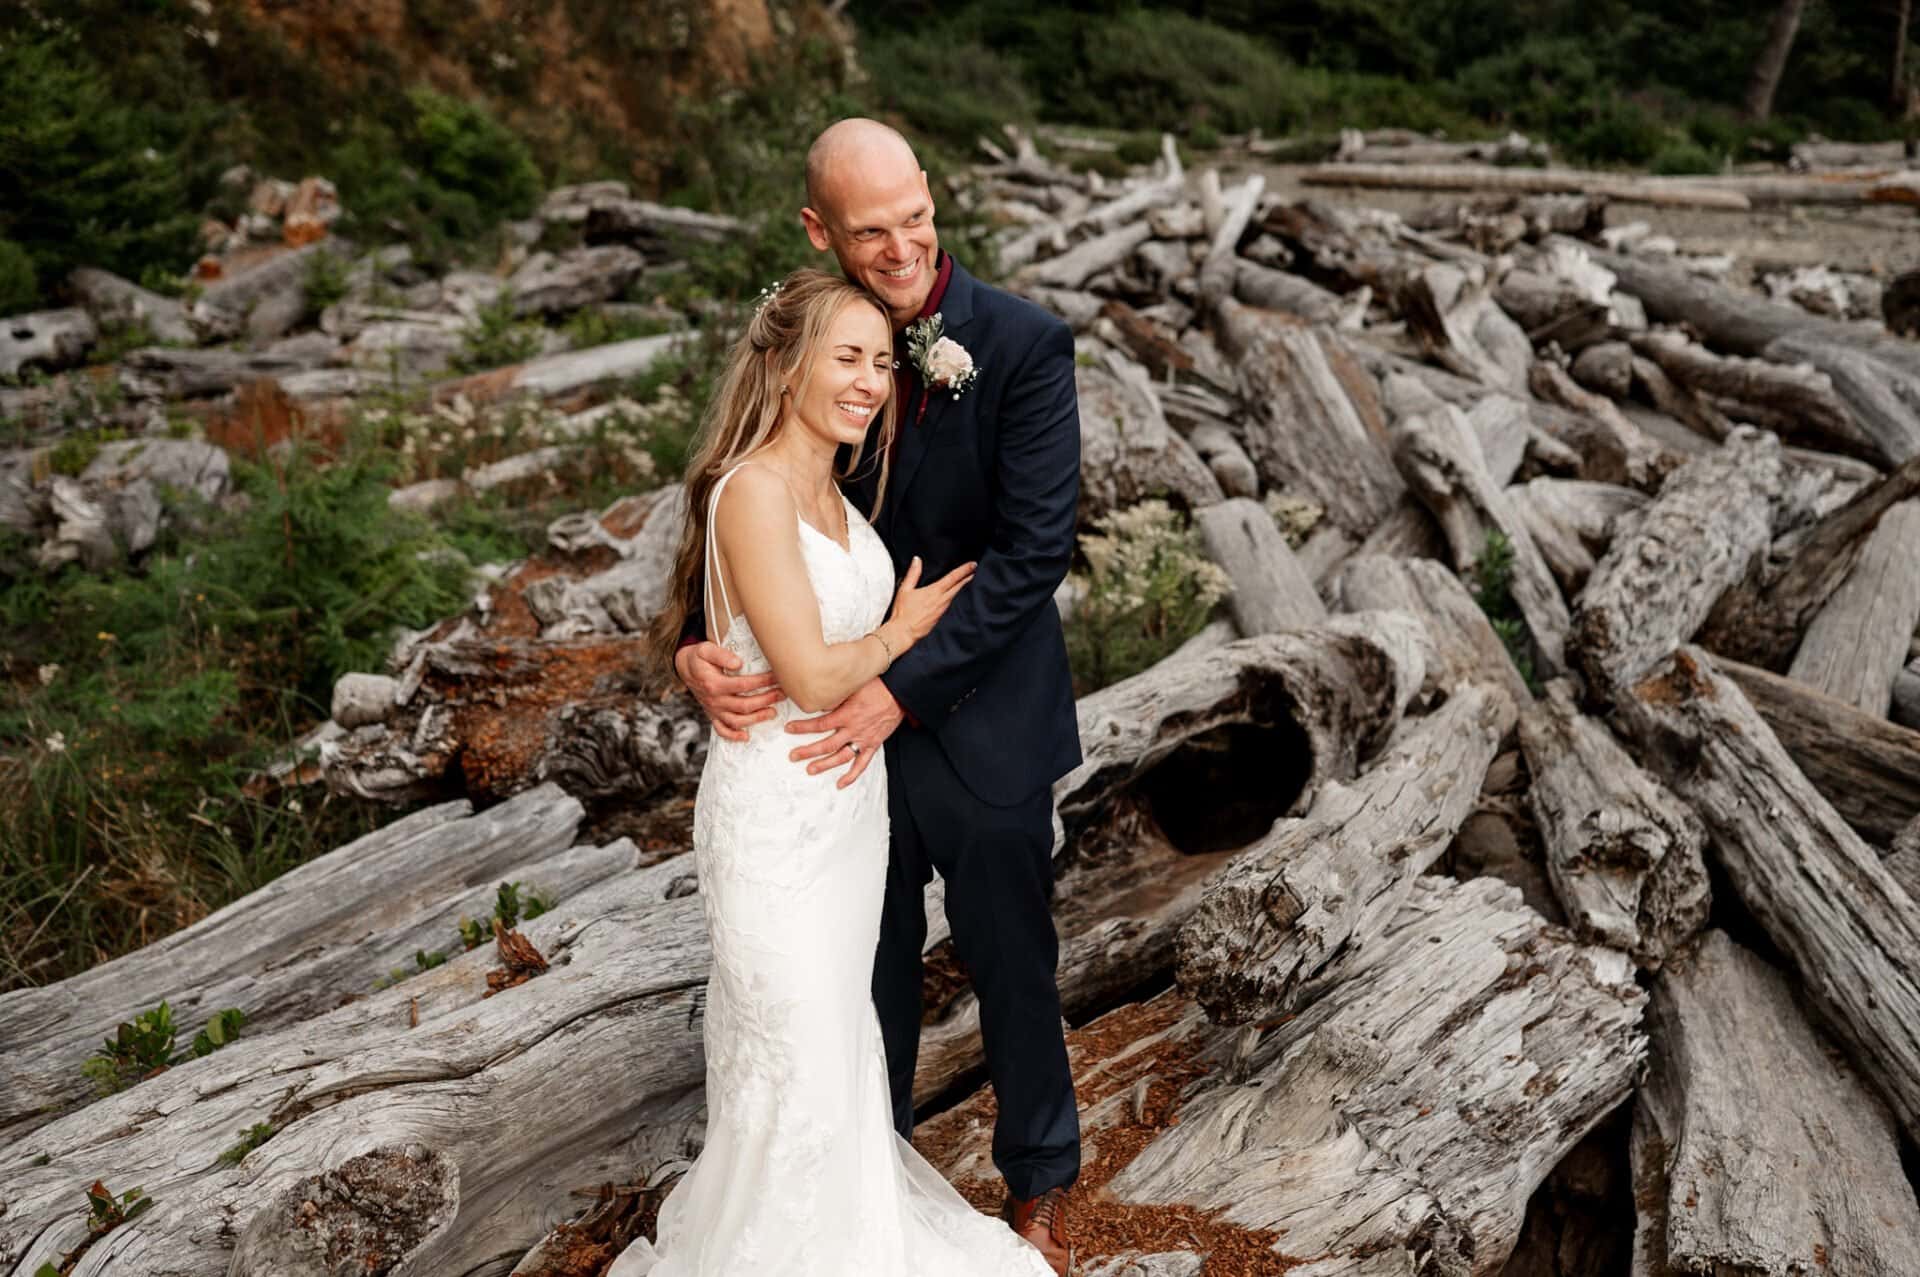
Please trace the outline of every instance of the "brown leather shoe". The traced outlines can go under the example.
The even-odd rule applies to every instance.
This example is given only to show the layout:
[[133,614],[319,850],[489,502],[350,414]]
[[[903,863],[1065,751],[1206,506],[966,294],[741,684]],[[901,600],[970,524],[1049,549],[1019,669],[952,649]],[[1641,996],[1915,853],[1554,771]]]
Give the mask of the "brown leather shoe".
[[1072,1248],[1066,1225],[1067,1188],[1055,1187],[1034,1198],[1021,1199],[1008,1195],[1000,1215],[1018,1235],[1035,1247],[1059,1277],[1067,1277],[1072,1268]]

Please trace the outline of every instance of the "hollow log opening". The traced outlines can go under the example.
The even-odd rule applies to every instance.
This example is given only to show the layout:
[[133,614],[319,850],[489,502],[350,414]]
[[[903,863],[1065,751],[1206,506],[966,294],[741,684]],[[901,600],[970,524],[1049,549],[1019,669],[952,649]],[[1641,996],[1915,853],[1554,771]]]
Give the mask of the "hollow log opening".
[[1636,1208],[1629,1153],[1631,1104],[1623,1104],[1596,1126],[1567,1153],[1530,1197],[1519,1241],[1500,1273],[1500,1277],[1607,1277],[1630,1270]]
[[1243,848],[1267,832],[1276,820],[1288,814],[1312,775],[1313,757],[1309,735],[1288,715],[1275,715],[1263,724],[1227,724],[1190,739],[1139,781],[1138,789],[1146,809],[1174,849],[1186,855],[1202,855]]

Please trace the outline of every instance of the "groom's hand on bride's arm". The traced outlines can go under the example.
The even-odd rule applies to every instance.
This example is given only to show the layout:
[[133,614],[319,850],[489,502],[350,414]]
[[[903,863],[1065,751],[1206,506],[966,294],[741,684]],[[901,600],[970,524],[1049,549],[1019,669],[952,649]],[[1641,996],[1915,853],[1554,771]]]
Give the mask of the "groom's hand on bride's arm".
[[774,717],[774,706],[785,697],[771,671],[745,677],[732,673],[743,665],[742,657],[708,640],[684,644],[673,656],[676,673],[723,738],[738,741],[746,740],[748,727]]
[[[830,733],[819,740],[792,750],[789,757],[797,762],[807,762],[809,775],[845,766],[847,771],[836,783],[842,789],[854,782],[880,753],[883,745],[904,719],[903,709],[886,686],[876,677],[852,693],[837,708],[819,717],[789,721],[786,731],[797,734]],[[849,757],[845,747],[851,742],[861,746],[857,754]]]

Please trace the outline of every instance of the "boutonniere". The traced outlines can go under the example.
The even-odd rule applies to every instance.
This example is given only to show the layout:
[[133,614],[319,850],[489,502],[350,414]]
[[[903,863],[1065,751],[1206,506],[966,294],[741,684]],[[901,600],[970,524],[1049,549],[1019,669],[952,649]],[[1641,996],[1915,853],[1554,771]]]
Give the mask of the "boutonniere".
[[[943,335],[943,317],[937,313],[916,321],[906,329],[910,358],[929,391],[935,387],[949,389],[957,399],[976,379],[979,371],[968,351],[956,341]],[[924,418],[928,397],[923,394],[915,421]]]

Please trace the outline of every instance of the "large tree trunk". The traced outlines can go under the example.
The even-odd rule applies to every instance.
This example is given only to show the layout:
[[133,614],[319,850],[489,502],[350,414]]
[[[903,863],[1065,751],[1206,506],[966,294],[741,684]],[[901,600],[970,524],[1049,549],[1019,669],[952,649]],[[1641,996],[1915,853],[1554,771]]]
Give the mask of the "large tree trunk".
[[118,1025],[166,1000],[187,1037],[217,1011],[236,1007],[246,1014],[248,1037],[297,1024],[374,990],[396,967],[412,973],[416,951],[459,950],[461,918],[490,916],[498,883],[511,880],[558,903],[637,862],[638,851],[625,839],[606,848],[573,846],[583,813],[577,801],[548,784],[475,816],[464,800],[420,811],[297,868],[183,931],[55,985],[0,994],[0,1131],[14,1140],[53,1119],[60,1110],[94,1098],[79,1066]]
[[1893,1277],[1920,1272],[1920,1207],[1902,1169],[1897,1126],[1881,1098],[1835,1058],[1831,1046],[1807,1023],[1795,989],[1777,970],[1714,930],[1692,954],[1668,966],[1656,986],[1650,1008],[1651,1066],[1636,1106],[1632,1143],[1638,1214],[1633,1277],[1673,1277],[1696,1273],[1844,1273],[1867,1277]]
[[1555,1162],[1629,1093],[1646,1044],[1635,1027],[1644,1001],[1621,954],[1573,944],[1520,902],[1516,889],[1486,878],[1467,883],[1422,876],[1408,881],[1404,904],[1306,990],[1297,1014],[1215,1037],[1207,1054],[1220,1067],[1191,1087],[1178,1116],[1110,1185],[1126,1203],[1188,1203],[1245,1228],[1285,1230],[1273,1248],[1327,1277],[1419,1273],[1465,1276],[1499,1273],[1520,1232],[1527,1200]]
[[1347,947],[1365,947],[1406,899],[1415,878],[1444,852],[1478,797],[1487,767],[1514,720],[1514,703],[1491,684],[1454,688],[1445,705],[1402,732],[1384,755],[1351,784],[1327,787],[1301,819],[1278,822],[1267,836],[1241,854],[1207,889],[1199,908],[1179,933],[1177,975],[1182,988],[1201,1003],[1216,1023],[1237,1024],[1294,1010],[1307,986]]
[[1750,121],[1763,122],[1770,118],[1774,100],[1793,44],[1797,34],[1806,0],[1781,0],[1769,24],[1765,41],[1755,61],[1743,100],[1745,115]]
[[1906,119],[1911,109],[1911,89],[1907,82],[1906,56],[1910,37],[1913,0],[1898,0],[1888,92],[1888,110],[1891,117],[1897,120]]
[[1850,1049],[1852,1059],[1891,1102],[1910,1135],[1920,1135],[1920,907],[1802,773],[1736,683],[1715,668],[1704,649],[1688,645],[1664,662],[1620,701],[1620,718],[1677,792],[1685,795],[1710,832],[1712,853],[1748,911],[1798,970],[1807,998]]
[[[130,1273],[226,1277],[235,1243],[261,1208],[303,1179],[339,1170],[349,1159],[403,1142],[419,1147],[410,1162],[455,1185],[453,1192],[405,1196],[406,1176],[367,1185],[336,1224],[344,1237],[370,1225],[410,1223],[411,1251],[383,1256],[394,1274],[503,1273],[553,1219],[576,1209],[572,1192],[684,1154],[697,1139],[703,1061],[700,1008],[709,957],[701,903],[684,891],[686,866],[669,862],[609,879],[521,928],[548,965],[547,973],[489,996],[489,970],[502,962],[491,944],[301,1024],[232,1044],[42,1127],[0,1151],[0,1268],[22,1275],[59,1260],[88,1237],[83,1186],[98,1176],[117,1192],[141,1185],[155,1206],[93,1245],[73,1270],[75,1277],[122,1277]],[[250,1126],[271,1125],[272,1137],[231,1167],[219,1159]],[[319,1277],[317,1268],[272,1277]]]

